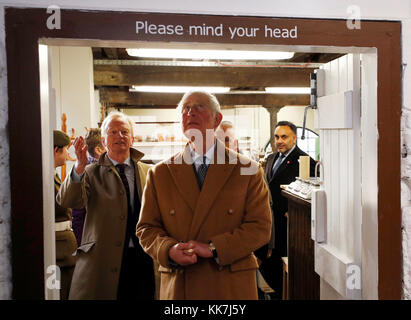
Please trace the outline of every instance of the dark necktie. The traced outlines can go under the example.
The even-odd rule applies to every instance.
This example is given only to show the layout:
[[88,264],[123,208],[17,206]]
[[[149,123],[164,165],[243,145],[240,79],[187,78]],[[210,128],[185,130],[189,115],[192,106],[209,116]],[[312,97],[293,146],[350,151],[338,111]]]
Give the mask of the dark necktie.
[[273,177],[276,172],[283,161],[283,160],[285,157],[284,153],[283,155],[282,153],[279,157],[278,161],[275,164],[272,170],[271,177]]
[[200,189],[201,189],[204,182],[208,167],[206,163],[206,156],[203,156],[202,162],[198,168],[198,171],[197,171],[199,183]]
[[126,194],[127,196],[128,210],[131,211],[130,196],[130,191],[128,181],[125,174],[125,164],[117,164],[116,167],[123,184],[125,188]]
[[[130,198],[130,190],[129,186],[128,181],[125,174],[125,170],[126,164],[117,164],[116,167],[118,172],[126,191],[128,207],[127,229],[126,236],[125,244],[125,248],[127,248],[129,243],[129,239],[131,238],[136,249],[139,245],[138,240],[135,235],[135,230],[138,218],[137,214],[133,214]],[[134,205],[136,206],[135,210],[140,210],[140,206],[139,203]],[[134,200],[138,202],[138,196],[134,195]]]

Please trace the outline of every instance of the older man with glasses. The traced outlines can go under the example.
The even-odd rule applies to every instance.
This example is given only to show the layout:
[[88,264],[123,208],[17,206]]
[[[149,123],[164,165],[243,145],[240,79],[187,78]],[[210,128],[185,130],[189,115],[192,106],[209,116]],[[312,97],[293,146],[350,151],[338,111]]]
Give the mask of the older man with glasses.
[[271,229],[271,220],[268,189],[263,177],[263,171],[257,163],[225,147],[223,143],[216,140],[215,131],[222,119],[219,103],[213,95],[200,91],[185,93],[178,107],[180,113],[183,133],[190,141],[183,151],[151,168],[148,173],[147,182],[143,196],[141,216],[137,228],[137,234],[144,250],[159,263],[161,276],[160,299],[257,299],[256,272],[258,265],[253,251],[269,241]]

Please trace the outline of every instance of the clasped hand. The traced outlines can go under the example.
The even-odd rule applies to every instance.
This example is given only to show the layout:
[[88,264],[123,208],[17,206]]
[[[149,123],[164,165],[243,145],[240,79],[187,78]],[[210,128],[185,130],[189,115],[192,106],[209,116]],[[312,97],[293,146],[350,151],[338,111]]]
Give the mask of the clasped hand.
[[182,266],[185,266],[197,263],[197,257],[208,258],[214,257],[210,249],[208,244],[199,242],[197,241],[191,240],[185,243],[181,242],[177,244],[170,248],[169,253],[169,257],[175,262]]

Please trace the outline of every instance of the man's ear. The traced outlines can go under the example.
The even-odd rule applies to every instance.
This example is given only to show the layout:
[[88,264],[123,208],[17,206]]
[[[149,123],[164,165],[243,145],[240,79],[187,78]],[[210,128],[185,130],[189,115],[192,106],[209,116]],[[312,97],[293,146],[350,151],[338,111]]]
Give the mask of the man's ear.
[[59,147],[55,146],[54,149],[54,154],[55,156],[58,152]]
[[101,139],[101,141],[104,147],[107,148],[106,142],[104,136],[102,136]]
[[214,129],[216,129],[220,124],[222,120],[223,116],[221,113],[217,112],[215,116],[215,124]]

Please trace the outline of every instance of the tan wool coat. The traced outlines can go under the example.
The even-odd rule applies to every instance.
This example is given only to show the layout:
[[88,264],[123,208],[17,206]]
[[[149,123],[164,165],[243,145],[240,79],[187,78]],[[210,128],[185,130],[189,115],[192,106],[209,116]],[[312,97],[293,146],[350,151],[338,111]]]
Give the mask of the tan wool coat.
[[[217,150],[222,150],[225,164],[218,164],[215,157],[214,164],[210,164],[202,189],[199,189],[192,164],[188,164],[182,159],[190,159],[189,149],[187,145],[186,149],[169,160],[158,164],[148,171],[147,181],[143,196],[140,218],[137,228],[137,235],[144,250],[160,264],[159,269],[161,276],[160,299],[257,299],[256,272],[258,265],[253,251],[267,243],[270,238],[272,220],[270,212],[268,188],[263,178],[263,170],[257,163],[224,147],[218,147]],[[169,248],[180,241],[186,242],[193,239],[204,243],[212,241],[215,245],[220,265],[212,258],[198,258],[198,263],[185,267],[171,267],[168,258]],[[255,169],[253,174],[241,174],[241,168],[248,167],[240,163],[247,163],[250,167],[250,160]],[[228,158],[236,160],[237,164],[228,164]]]
[[[127,217],[127,196],[120,178],[113,164],[105,153],[100,158],[98,163],[88,165],[80,183],[72,182],[71,172],[63,183],[57,196],[57,200],[63,207],[76,208],[86,207],[87,212],[81,244],[76,251],[77,260],[73,276],[69,299],[116,299],[125,237]],[[144,154],[134,149],[130,149],[130,156],[136,169],[135,179],[138,193],[141,201],[142,191],[144,186],[149,165],[139,162]]]

